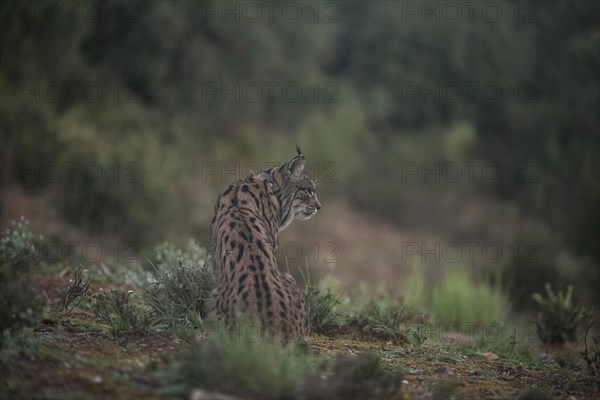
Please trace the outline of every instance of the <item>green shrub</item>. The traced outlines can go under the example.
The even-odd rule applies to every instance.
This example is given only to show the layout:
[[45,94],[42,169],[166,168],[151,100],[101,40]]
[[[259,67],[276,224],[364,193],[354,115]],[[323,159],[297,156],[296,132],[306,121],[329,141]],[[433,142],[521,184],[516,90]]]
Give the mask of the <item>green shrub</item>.
[[85,107],[75,107],[61,117],[60,130],[62,147],[56,161],[60,165],[71,166],[70,175],[60,181],[59,211],[66,220],[77,226],[82,226],[95,233],[116,233],[123,241],[132,242],[141,247],[157,241],[169,222],[175,219],[175,210],[164,206],[177,189],[170,172],[175,163],[166,161],[170,153],[160,146],[150,121],[136,105],[130,104],[123,110],[104,105],[91,110]]
[[155,279],[144,287],[144,296],[150,307],[155,310],[162,320],[170,325],[178,320],[197,320],[197,317],[204,318],[208,315],[210,297],[214,284],[213,271],[204,248],[191,239],[185,248],[179,249],[173,245],[166,242],[156,248],[155,264],[156,272]]
[[369,300],[358,312],[350,314],[347,319],[348,326],[357,329],[361,332],[375,337],[387,340],[392,340],[397,343],[403,343],[407,341],[407,337],[402,331],[402,323],[406,321],[408,317],[405,312],[405,308],[388,298],[377,300]]
[[330,288],[322,288],[317,285],[312,285],[308,284],[305,290],[305,298],[308,317],[308,324],[310,332],[327,335],[334,334],[341,324],[341,317],[336,308],[340,303],[339,299]]
[[[501,270],[503,281],[509,283],[510,294],[514,304],[520,308],[526,307],[532,311],[537,305],[531,298],[530,293],[542,292],[544,283],[549,282],[554,285],[562,281],[565,277],[565,270],[560,271],[558,255],[561,245],[556,236],[556,232],[544,224],[520,220],[516,211],[512,216],[507,218],[507,221],[498,221],[504,226],[513,226],[510,230],[512,237],[507,237],[507,247],[509,245],[513,256],[507,259],[507,263]],[[568,269],[573,269],[574,265],[569,265]]]
[[19,222],[11,221],[11,227],[6,229],[0,240],[0,332],[5,329],[14,327],[20,324],[33,325],[40,319],[42,314],[42,305],[34,288],[31,277],[31,269],[39,264],[40,259],[35,246],[35,239],[28,226],[29,222],[22,216]]
[[135,291],[131,290],[127,293],[115,291],[97,293],[94,297],[94,311],[102,320],[111,326],[111,330],[115,336],[122,334],[146,335],[155,330],[170,330],[184,339],[189,340],[195,335],[195,329],[201,327],[203,318],[208,314],[210,295],[214,285],[212,269],[207,260],[206,250],[191,240],[185,248],[180,249],[166,242],[157,247],[154,266],[155,274]]
[[[2,118],[0,118],[0,130],[2,134],[2,144],[0,148],[0,158],[3,162],[10,161],[6,165],[16,161],[21,169],[14,177],[26,190],[33,191],[45,186],[45,180],[34,174],[28,174],[24,172],[35,170],[41,166],[56,161],[55,157],[61,150],[58,138],[57,116],[52,104],[44,101],[24,101],[18,96],[5,96],[2,100]],[[15,82],[3,72],[6,71],[0,71],[0,82]],[[10,174],[3,176],[2,186],[6,183],[5,178],[11,178]],[[37,83],[43,83],[36,78]],[[28,82],[29,85],[35,82]],[[40,140],[41,136],[45,140]]]
[[459,326],[476,324],[483,326],[492,323],[502,324],[506,323],[510,312],[510,303],[498,285],[494,286],[485,282],[475,283],[464,269],[457,269],[446,274],[441,281],[434,288],[432,292],[431,309],[434,316],[442,322],[453,323]]
[[583,327],[586,321],[585,315],[585,309],[576,305],[572,298],[573,287],[569,285],[565,294],[562,290],[555,294],[548,282],[545,287],[547,297],[543,297],[540,293],[533,294],[532,298],[539,306],[538,318],[536,322],[538,336],[545,344],[556,344],[561,345],[567,342],[576,340],[578,334]]

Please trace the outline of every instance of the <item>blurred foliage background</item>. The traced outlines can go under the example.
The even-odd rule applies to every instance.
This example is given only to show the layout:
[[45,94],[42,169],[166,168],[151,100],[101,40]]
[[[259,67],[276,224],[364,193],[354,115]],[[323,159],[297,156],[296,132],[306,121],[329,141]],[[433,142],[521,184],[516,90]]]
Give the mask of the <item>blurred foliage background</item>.
[[[25,213],[37,230],[59,242],[100,242],[112,257],[116,246],[142,255],[162,240],[185,244],[190,237],[206,242],[216,196],[227,184],[261,167],[290,159],[298,142],[307,156],[307,173],[319,180],[318,192],[324,208],[311,222],[294,224],[281,235],[280,264],[307,267],[317,276],[327,273],[350,285],[364,280],[398,289],[401,297],[404,279],[413,268],[421,268],[427,285],[433,285],[445,271],[466,267],[476,279],[502,282],[514,306],[531,306],[531,294],[549,282],[559,288],[572,283],[581,302],[598,306],[600,251],[599,122],[600,4],[592,1],[479,2],[471,8],[454,2],[279,2],[129,1],[2,2],[0,43],[2,200],[1,225]],[[491,261],[482,250],[490,242],[503,253]],[[442,253],[451,243],[462,249],[462,257]],[[475,252],[467,257],[470,242]]]

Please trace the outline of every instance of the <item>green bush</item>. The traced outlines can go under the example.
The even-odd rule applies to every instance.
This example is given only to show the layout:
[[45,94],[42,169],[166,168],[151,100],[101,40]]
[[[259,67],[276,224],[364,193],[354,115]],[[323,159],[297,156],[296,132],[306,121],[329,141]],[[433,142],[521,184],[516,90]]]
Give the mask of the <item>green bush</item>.
[[43,311],[41,302],[34,288],[31,276],[31,269],[39,264],[40,259],[35,246],[35,239],[28,226],[29,222],[22,216],[19,222],[11,221],[11,227],[6,229],[0,240],[0,331],[22,324],[29,325],[35,324],[41,317]]
[[187,341],[193,337],[196,329],[201,327],[203,319],[208,315],[210,296],[214,283],[212,269],[207,260],[206,251],[197,243],[191,240],[185,248],[180,249],[166,242],[157,247],[154,266],[155,274],[136,291],[120,292],[113,290],[109,293],[101,292],[94,295],[94,311],[102,320],[111,326],[111,330],[115,336],[122,334],[146,335],[155,330],[170,330]]
[[158,240],[168,223],[174,220],[177,209],[162,207],[176,191],[175,181],[170,174],[171,168],[176,168],[177,164],[168,158],[171,153],[162,148],[157,138],[156,128],[139,107],[130,104],[121,111],[113,105],[100,105],[93,110],[83,107],[75,107],[61,117],[60,128],[62,146],[56,162],[65,168],[70,168],[69,175],[60,180],[60,194],[58,210],[67,221],[77,226],[83,226],[95,234],[107,232],[118,235],[123,241],[132,242],[141,248]]
[[546,283],[545,287],[546,293],[546,298],[539,293],[532,294],[532,298],[539,306],[538,318],[536,322],[538,336],[544,343],[561,345],[567,342],[571,342],[576,340],[579,332],[582,330],[586,322],[586,309],[576,305],[572,298],[573,287],[569,285],[565,294],[561,289],[556,295],[553,291],[550,284]]
[[208,315],[210,298],[214,283],[213,270],[207,258],[206,250],[191,239],[185,248],[179,249],[169,243],[164,243],[156,248],[156,276],[152,282],[148,283],[144,289],[144,295],[149,305],[165,319],[172,319],[185,318],[192,314],[204,318]]
[[403,343],[407,341],[407,337],[402,331],[402,323],[407,321],[408,317],[404,307],[388,298],[377,300],[370,300],[360,308],[358,312],[350,314],[347,318],[347,326],[357,329],[361,332],[368,335],[387,340],[392,340],[397,343]]
[[[24,171],[35,171],[38,167],[55,161],[56,155],[60,150],[56,120],[56,115],[51,104],[40,102],[24,102],[17,96],[7,96],[2,99],[2,118],[0,118],[0,132],[2,132],[2,146],[0,146],[0,158],[3,162],[10,161],[6,165],[15,162],[20,170],[14,175],[15,181],[20,183],[23,188],[33,191],[44,186],[44,180],[35,174],[28,174]],[[0,82],[4,83],[12,81],[0,70]],[[10,174],[3,176],[3,186],[6,178],[11,178]],[[44,138],[43,142],[40,137]]]
[[341,317],[336,308],[340,303],[339,299],[330,288],[322,288],[317,285],[308,284],[305,290],[305,298],[308,317],[308,324],[310,332],[328,335],[334,334],[341,324]]
[[434,288],[432,292],[431,307],[432,312],[436,318],[443,322],[452,323],[462,326],[466,324],[479,324],[484,326],[491,323],[503,324],[507,322],[511,307],[509,302],[499,286],[489,284],[485,282],[475,283],[464,269],[459,269],[448,272]]
[[567,271],[574,272],[575,265],[571,263],[567,268],[560,269],[558,256],[561,248],[561,242],[557,239],[555,230],[543,223],[538,223],[528,220],[522,221],[519,213],[515,209],[512,216],[503,221],[499,221],[495,226],[503,226],[507,231],[511,232],[512,236],[506,236],[507,244],[513,254],[501,271],[503,281],[509,283],[510,294],[516,306],[532,309],[537,305],[531,298],[531,293],[544,291],[544,282],[550,282],[553,286],[565,279]]

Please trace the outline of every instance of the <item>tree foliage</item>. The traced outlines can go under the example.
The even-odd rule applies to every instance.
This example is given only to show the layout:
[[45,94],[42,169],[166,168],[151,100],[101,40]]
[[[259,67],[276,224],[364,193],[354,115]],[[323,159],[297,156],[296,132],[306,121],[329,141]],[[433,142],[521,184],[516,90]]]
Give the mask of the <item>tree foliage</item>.
[[[430,160],[454,161],[433,131],[458,131],[451,139],[461,142],[456,154],[464,159],[536,165],[536,184],[525,184],[523,179],[477,188],[478,194],[517,204],[524,214],[548,221],[560,240],[578,254],[600,262],[599,234],[600,166],[598,161],[600,4],[587,1],[493,2],[502,11],[500,18],[485,17],[481,3],[472,15],[463,7],[461,20],[454,20],[443,2],[432,2],[439,15],[406,8],[423,6],[418,2],[371,2],[295,3],[304,16],[297,22],[281,16],[285,3],[277,3],[272,18],[264,7],[258,20],[247,10],[239,2],[88,1],[79,3],[31,1],[1,3],[0,76],[3,87],[0,153],[2,160],[27,164],[90,158],[109,166],[132,149],[146,179],[135,189],[139,204],[132,200],[131,190],[86,186],[64,188],[71,222],[86,221],[89,226],[107,226],[103,203],[143,228],[133,229],[133,237],[150,240],[145,231],[149,216],[159,217],[166,193],[155,180],[171,148],[188,152],[173,169],[176,176],[187,167],[186,160],[224,150],[252,157],[264,147],[244,138],[256,138],[265,143],[282,136],[310,137],[309,147],[324,158],[328,152],[336,162],[351,153],[355,172],[368,164],[368,171],[356,175],[355,185],[344,186],[351,197],[375,213],[388,216],[393,208],[392,220],[403,222],[397,209],[408,201],[391,169],[406,154]],[[36,100],[25,88],[41,91],[53,85],[63,88],[58,98]],[[105,95],[95,102],[86,97],[85,83],[96,83]],[[301,88],[302,96],[295,102],[281,92],[289,82]],[[89,192],[101,203],[88,211],[80,205]],[[38,188],[23,176],[16,176],[27,188]],[[71,94],[63,89],[74,81],[80,84]],[[223,13],[224,7],[233,7],[233,14]],[[374,193],[384,193],[374,199],[364,200]],[[255,102],[257,86],[263,94]],[[85,148],[98,150],[93,156]],[[378,179],[369,179],[377,171]]]

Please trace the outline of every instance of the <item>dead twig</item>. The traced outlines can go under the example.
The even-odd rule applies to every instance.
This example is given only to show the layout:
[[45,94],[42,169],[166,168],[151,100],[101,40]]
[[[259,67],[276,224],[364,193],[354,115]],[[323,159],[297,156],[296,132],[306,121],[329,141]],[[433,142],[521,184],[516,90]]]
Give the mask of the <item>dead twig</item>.
[[73,277],[69,282],[69,284],[61,297],[60,306],[60,311],[58,315],[60,317],[67,315],[85,299],[89,289],[89,283],[90,277],[88,272],[80,265],[75,271]]

